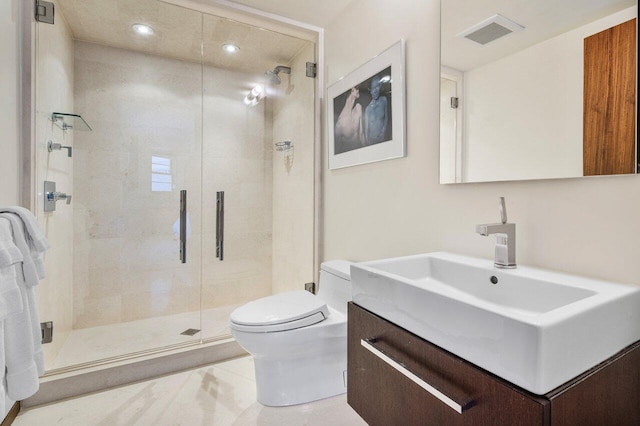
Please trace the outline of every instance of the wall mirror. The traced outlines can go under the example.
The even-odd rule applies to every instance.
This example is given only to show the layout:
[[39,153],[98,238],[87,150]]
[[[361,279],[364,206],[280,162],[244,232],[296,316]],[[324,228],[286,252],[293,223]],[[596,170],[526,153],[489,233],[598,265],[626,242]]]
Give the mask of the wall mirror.
[[500,0],[442,0],[441,54],[440,183],[503,181],[639,173],[640,159],[637,147],[637,104],[636,100],[637,66],[637,0],[548,0],[526,1]]

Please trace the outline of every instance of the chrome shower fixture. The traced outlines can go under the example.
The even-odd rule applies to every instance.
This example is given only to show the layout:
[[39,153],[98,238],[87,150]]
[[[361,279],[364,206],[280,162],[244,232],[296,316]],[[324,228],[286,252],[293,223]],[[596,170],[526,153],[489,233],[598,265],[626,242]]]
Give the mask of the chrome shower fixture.
[[251,106],[255,106],[266,96],[264,87],[260,85],[256,85],[246,96],[244,99],[244,104]]
[[285,152],[288,151],[293,148],[293,142],[291,141],[281,141],[283,142],[279,142],[275,143],[275,150],[277,151],[281,151]]
[[286,74],[291,74],[291,68],[285,66],[279,65],[274,68],[274,70],[265,72],[265,75],[270,83],[278,85],[281,84],[281,79],[278,75],[282,72]]

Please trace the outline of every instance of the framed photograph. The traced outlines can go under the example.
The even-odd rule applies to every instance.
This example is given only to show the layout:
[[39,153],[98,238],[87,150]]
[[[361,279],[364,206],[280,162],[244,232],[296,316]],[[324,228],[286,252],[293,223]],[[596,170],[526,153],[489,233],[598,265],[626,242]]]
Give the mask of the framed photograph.
[[406,156],[404,41],[400,40],[392,46],[349,74],[330,86],[327,93],[328,119],[328,161],[329,169],[336,169]]

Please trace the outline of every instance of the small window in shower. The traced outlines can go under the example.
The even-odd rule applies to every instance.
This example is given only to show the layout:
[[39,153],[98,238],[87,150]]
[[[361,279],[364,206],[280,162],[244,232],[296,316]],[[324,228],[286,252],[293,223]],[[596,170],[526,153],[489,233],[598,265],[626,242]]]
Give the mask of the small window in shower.
[[169,158],[157,156],[152,156],[151,169],[151,188],[153,192],[166,191],[172,191],[171,159]]

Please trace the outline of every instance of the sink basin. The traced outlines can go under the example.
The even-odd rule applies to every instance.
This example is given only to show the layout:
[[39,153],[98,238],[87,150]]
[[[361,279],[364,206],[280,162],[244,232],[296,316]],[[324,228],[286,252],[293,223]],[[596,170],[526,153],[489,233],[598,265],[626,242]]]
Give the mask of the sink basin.
[[352,264],[351,269],[353,299],[355,303],[476,365],[537,395],[543,395],[591,368],[640,339],[640,288],[525,267],[509,270],[495,268],[492,261],[441,252]]

